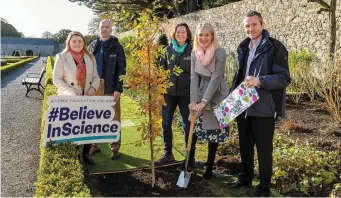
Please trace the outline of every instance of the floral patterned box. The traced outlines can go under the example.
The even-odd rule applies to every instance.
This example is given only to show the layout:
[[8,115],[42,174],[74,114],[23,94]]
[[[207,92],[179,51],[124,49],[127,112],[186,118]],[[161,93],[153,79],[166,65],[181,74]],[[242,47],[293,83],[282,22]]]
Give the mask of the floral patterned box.
[[251,88],[246,87],[245,83],[243,82],[219,104],[212,109],[214,109],[214,113],[220,124],[221,129],[225,127],[233,120],[239,115],[243,112],[259,99],[259,95],[254,87],[249,87]]

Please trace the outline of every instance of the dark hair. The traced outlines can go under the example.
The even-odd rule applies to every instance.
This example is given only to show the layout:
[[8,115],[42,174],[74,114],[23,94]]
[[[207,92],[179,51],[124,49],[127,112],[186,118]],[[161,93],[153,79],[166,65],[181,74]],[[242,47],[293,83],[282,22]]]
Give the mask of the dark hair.
[[254,11],[255,10],[251,10],[247,12],[246,17],[258,16],[259,20],[262,25],[263,22],[263,18],[260,12]]
[[178,27],[183,26],[186,28],[187,36],[187,42],[191,42],[192,40],[192,35],[191,31],[189,27],[186,23],[179,23],[179,25],[178,23],[174,29],[174,30],[172,34],[172,38],[175,38],[175,34]]

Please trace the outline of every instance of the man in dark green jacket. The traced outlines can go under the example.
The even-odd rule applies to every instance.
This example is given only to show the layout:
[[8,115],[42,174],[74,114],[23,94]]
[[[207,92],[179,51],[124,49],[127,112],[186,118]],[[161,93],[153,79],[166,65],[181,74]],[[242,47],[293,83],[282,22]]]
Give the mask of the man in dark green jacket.
[[[119,77],[126,74],[126,60],[124,50],[116,37],[110,35],[112,31],[112,26],[109,20],[107,19],[100,22],[99,29],[101,36],[92,42],[89,47],[90,50],[96,58],[97,66],[98,73],[101,79],[104,79],[104,95],[108,95],[113,96],[116,103],[114,107],[115,113],[114,120],[120,121],[120,95],[123,91],[123,83]],[[111,144],[111,149],[112,153],[110,158],[113,160],[119,158],[119,151],[121,143],[121,137],[120,140]]]

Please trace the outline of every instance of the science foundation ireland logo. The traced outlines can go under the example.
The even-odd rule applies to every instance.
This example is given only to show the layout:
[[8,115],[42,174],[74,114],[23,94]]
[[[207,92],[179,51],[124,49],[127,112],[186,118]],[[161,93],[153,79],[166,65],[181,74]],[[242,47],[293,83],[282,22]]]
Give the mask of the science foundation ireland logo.
[[44,139],[43,146],[45,147],[48,141],[53,141],[58,144],[67,141],[71,141],[77,144],[102,143],[109,142],[117,142],[120,137],[120,130],[121,126],[119,122],[114,120],[115,113],[113,108],[115,104],[113,97],[109,96],[50,96],[48,99],[48,103],[49,107],[46,113],[44,131]]

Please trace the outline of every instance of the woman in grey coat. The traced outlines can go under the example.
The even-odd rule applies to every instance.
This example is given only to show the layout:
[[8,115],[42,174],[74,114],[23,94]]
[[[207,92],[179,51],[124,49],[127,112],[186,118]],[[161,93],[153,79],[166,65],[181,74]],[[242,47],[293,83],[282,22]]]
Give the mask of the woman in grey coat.
[[219,46],[213,26],[210,23],[200,24],[197,28],[194,41],[193,51],[191,55],[191,75],[190,98],[191,102],[188,109],[198,112],[200,115],[195,124],[195,130],[191,152],[195,150],[195,145],[196,139],[209,141],[208,147],[209,147],[206,170],[203,176],[206,179],[210,179],[213,175],[212,170],[217,149],[219,142],[224,142],[229,134],[229,128],[220,129],[219,123],[213,112],[213,107],[217,105],[225,98],[226,98],[229,92],[229,88],[226,82],[225,77],[226,53],[224,49],[219,47]]

